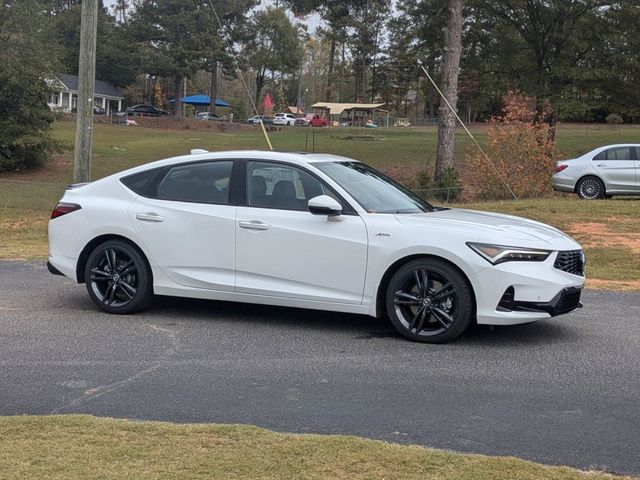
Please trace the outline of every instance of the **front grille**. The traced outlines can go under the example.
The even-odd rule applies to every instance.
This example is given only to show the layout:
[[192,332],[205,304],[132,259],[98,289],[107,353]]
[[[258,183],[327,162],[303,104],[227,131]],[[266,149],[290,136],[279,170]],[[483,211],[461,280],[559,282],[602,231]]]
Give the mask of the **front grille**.
[[584,276],[584,255],[582,250],[575,250],[573,251],[562,251],[558,252],[554,265],[555,268],[575,275]]

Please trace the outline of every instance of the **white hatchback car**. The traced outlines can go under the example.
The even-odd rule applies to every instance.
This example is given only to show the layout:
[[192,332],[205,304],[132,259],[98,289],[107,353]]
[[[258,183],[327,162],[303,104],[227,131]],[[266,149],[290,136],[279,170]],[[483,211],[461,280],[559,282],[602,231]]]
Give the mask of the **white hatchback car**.
[[640,144],[619,144],[599,147],[577,158],[558,162],[552,179],[553,190],[576,193],[580,197],[586,199],[592,199],[609,197],[615,195],[640,195]]
[[274,116],[273,121],[273,125],[293,126],[297,118],[295,115],[288,113],[279,113]]
[[53,211],[49,225],[49,270],[86,284],[89,295],[100,308],[109,313],[128,313],[147,307],[154,294],[309,308],[380,316],[386,313],[399,332],[410,339],[434,343],[455,339],[474,321],[484,324],[509,325],[544,319],[579,308],[584,278],[584,255],[579,245],[564,233],[544,224],[512,216],[459,209],[433,207],[391,179],[359,161],[333,155],[250,151],[198,153],[154,162],[94,182],[70,187]]

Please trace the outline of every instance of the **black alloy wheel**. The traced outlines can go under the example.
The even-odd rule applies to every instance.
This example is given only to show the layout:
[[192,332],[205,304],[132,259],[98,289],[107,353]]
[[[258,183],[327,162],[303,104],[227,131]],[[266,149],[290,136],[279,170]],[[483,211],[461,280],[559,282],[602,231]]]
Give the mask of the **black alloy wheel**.
[[592,176],[588,176],[580,180],[576,187],[576,191],[579,197],[583,199],[599,199],[605,197],[605,187],[602,181],[597,178]]
[[92,251],[85,266],[85,282],[90,297],[101,309],[109,313],[125,314],[144,309],[151,301],[153,297],[152,284],[150,270],[145,260],[137,249],[125,242],[117,240],[112,240],[101,244]]
[[412,340],[429,343],[440,343],[452,340],[464,332],[472,321],[473,309],[473,295],[471,289],[463,275],[447,262],[436,259],[421,259],[407,263],[394,274],[389,283],[386,295],[387,312],[394,327],[404,336]]

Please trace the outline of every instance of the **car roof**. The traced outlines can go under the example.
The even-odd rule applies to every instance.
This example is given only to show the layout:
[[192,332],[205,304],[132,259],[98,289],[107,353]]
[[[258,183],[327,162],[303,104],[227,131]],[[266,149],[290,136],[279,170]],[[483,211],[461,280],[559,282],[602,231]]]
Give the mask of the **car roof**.
[[243,159],[254,160],[279,161],[302,166],[320,162],[357,162],[358,160],[342,156],[324,153],[291,152],[281,151],[253,150],[244,150],[209,152],[204,152],[200,150],[194,150],[194,152],[203,152],[168,158],[145,164],[119,173],[117,176],[121,177],[144,171],[148,169],[173,165],[182,163],[221,159]]

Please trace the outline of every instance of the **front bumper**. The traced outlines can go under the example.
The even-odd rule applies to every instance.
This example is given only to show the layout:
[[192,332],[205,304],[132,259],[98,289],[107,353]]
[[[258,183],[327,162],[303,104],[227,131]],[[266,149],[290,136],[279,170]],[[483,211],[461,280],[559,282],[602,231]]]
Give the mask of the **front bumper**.
[[569,287],[562,290],[549,302],[540,302],[516,301],[508,298],[500,302],[498,310],[507,312],[511,311],[522,312],[544,312],[550,315],[551,317],[568,313],[583,306],[580,302],[581,288],[575,287]]
[[[579,307],[580,293],[585,281],[584,277],[563,271],[553,266],[557,256],[556,252],[543,262],[507,262],[478,271],[471,279],[476,295],[477,310],[476,315],[478,324],[503,325],[510,325],[526,323],[546,319],[569,312]],[[510,288],[513,289],[513,295],[505,304],[505,295]]]

